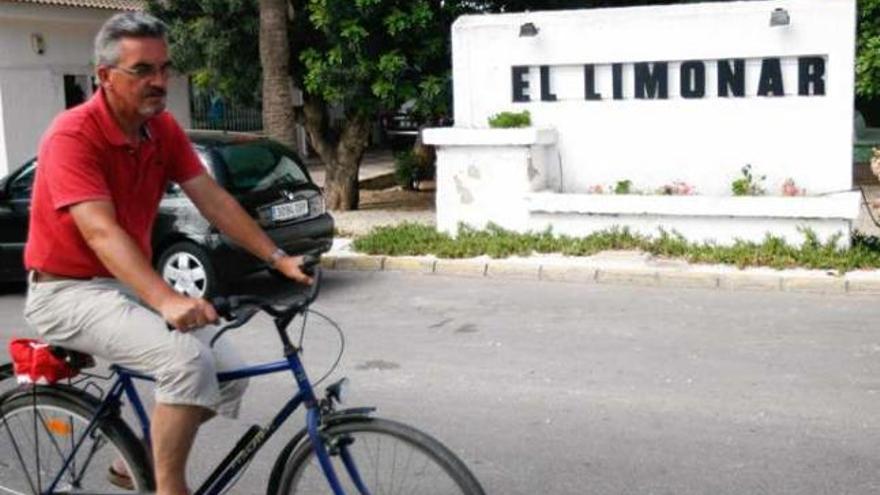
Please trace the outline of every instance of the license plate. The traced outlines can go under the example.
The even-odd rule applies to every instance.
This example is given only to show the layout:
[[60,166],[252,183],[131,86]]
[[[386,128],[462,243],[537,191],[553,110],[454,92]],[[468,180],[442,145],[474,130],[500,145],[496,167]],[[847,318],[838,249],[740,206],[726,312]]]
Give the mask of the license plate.
[[271,208],[271,217],[273,221],[278,222],[292,219],[307,215],[308,213],[308,204],[307,200],[300,200],[276,205]]

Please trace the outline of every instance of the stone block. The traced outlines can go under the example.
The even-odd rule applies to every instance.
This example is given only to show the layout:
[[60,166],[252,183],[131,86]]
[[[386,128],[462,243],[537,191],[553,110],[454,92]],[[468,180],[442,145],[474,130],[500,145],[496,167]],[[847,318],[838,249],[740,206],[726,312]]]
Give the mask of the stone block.
[[781,275],[758,273],[742,273],[734,272],[732,273],[725,273],[719,274],[719,288],[730,290],[757,290],[772,291],[781,290],[782,286],[781,279]]
[[480,259],[438,259],[435,264],[434,273],[438,274],[447,275],[478,277],[482,277],[486,275],[487,261]]
[[436,261],[434,258],[407,256],[389,257],[385,258],[384,266],[384,270],[389,271],[400,271],[424,273],[433,273],[435,268]]
[[585,283],[583,282],[595,283],[596,279],[597,268],[593,267],[575,265],[555,264],[545,264],[540,267],[540,280],[556,281]]
[[612,268],[600,268],[597,272],[596,280],[600,283],[651,286],[655,286],[659,284],[659,280],[657,274],[657,270],[651,269]]
[[518,263],[502,260],[490,260],[487,265],[487,276],[495,278],[539,279],[541,266],[537,263]]
[[332,270],[335,268],[336,261],[339,256],[333,255],[324,254],[321,258],[320,265],[323,268],[321,269]]
[[872,272],[857,272],[849,273],[844,277],[846,281],[846,288],[848,292],[855,293],[876,294],[880,293],[880,274],[876,275]]
[[383,269],[383,265],[385,258],[384,256],[379,256],[366,255],[362,256],[341,256],[337,258],[334,267],[336,270],[351,271],[379,271]]
[[[844,277],[829,275],[817,275],[791,275],[782,277],[782,290],[797,292],[842,293],[846,291],[846,281]],[[880,290],[880,284],[877,289]]]
[[657,272],[658,284],[665,287],[698,288],[719,288],[719,276],[717,273],[697,271],[660,270]]

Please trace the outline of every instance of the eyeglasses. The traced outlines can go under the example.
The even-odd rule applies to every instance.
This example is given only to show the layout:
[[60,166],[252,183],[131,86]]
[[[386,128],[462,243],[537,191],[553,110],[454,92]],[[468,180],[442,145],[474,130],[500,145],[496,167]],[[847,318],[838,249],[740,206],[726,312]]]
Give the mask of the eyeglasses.
[[158,74],[167,78],[173,69],[172,62],[169,61],[159,66],[144,63],[138,64],[130,68],[114,65],[107,65],[108,68],[120,70],[138,79],[145,79],[154,77]]

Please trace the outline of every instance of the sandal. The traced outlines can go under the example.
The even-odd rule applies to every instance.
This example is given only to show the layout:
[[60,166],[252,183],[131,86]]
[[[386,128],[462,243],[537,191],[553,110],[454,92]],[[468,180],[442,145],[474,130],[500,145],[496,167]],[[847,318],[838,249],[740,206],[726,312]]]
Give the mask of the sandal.
[[117,487],[129,490],[134,490],[134,484],[130,475],[124,472],[120,472],[111,465],[108,470],[107,479],[110,483]]

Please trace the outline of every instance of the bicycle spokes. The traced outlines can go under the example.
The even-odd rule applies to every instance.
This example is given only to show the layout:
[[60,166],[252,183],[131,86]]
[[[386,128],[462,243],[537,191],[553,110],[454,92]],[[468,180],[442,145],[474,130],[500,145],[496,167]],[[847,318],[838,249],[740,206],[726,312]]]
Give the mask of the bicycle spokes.
[[49,407],[38,406],[34,407],[23,407],[5,413],[2,418],[2,433],[0,437],[0,492],[11,493],[44,493],[55,483],[54,492],[84,492],[109,491],[115,489],[105,481],[106,469],[117,455],[104,433],[94,427],[90,433],[88,419]]

